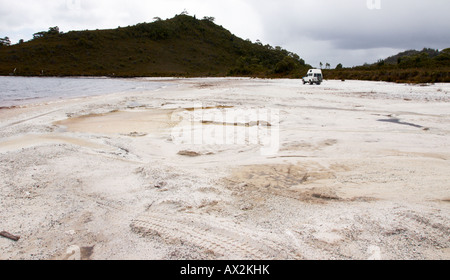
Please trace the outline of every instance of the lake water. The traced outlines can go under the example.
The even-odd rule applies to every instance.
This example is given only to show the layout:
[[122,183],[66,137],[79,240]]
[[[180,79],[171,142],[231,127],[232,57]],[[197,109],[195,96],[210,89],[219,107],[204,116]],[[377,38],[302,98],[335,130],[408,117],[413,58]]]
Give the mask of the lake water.
[[121,92],[127,92],[152,91],[162,87],[168,84],[167,82],[142,78],[143,79],[95,78],[64,78],[30,77],[8,77],[0,76],[0,107],[10,107],[56,100],[100,95]]

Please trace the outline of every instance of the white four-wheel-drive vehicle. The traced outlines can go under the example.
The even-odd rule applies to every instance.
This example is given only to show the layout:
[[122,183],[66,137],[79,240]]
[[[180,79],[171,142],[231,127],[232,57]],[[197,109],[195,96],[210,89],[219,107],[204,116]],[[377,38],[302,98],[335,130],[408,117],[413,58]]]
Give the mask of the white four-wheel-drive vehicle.
[[315,84],[319,85],[322,83],[323,79],[323,75],[321,70],[319,69],[310,69],[307,74],[307,76],[303,77],[303,84],[309,83],[311,85],[315,83]]

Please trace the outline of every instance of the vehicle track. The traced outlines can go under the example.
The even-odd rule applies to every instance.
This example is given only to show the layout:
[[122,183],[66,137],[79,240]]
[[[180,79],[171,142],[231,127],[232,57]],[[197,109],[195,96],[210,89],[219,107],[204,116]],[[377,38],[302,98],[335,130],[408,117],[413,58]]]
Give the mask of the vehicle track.
[[186,216],[185,219],[170,217],[167,214],[149,213],[139,217],[132,222],[131,227],[134,232],[145,236],[152,235],[156,235],[166,240],[170,240],[179,241],[197,246],[213,252],[217,255],[227,258],[249,259],[253,260],[258,259],[273,259],[286,258],[287,254],[289,259],[300,259],[301,256],[287,252],[286,249],[272,241],[265,239],[256,239],[234,227],[224,226],[208,221],[203,217],[192,215]]

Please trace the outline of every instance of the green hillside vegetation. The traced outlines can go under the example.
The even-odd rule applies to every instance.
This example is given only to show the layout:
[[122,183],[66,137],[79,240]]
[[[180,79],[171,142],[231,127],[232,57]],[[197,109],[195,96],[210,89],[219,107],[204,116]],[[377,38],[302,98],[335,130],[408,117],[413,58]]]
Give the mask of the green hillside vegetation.
[[412,50],[408,50],[400,53],[396,55],[391,56],[383,60],[378,61],[377,64],[381,63],[382,64],[383,62],[389,64],[397,64],[401,62],[403,60],[407,60],[412,57],[417,56],[428,56],[429,58],[433,58],[439,55],[441,53],[437,50],[428,48],[424,48],[422,51]]
[[237,37],[224,28],[214,23],[214,18],[206,17],[200,20],[185,14],[166,20],[157,19],[153,22],[109,30],[73,31],[65,33],[60,32],[58,27],[51,27],[48,31],[35,33],[32,40],[12,45],[7,43],[9,39],[5,37],[0,45],[0,75],[8,75],[35,76],[39,75],[50,76],[114,76],[118,77],[161,76],[179,76],[188,77],[211,76],[295,77],[300,79],[310,67],[297,55],[281,48],[252,42]]
[[403,52],[380,61],[374,64],[361,66],[350,68],[344,68],[338,67],[332,70],[324,70],[324,76],[328,79],[339,79],[343,80],[350,79],[380,81],[403,83],[427,83],[450,82],[450,48],[440,51],[426,48],[421,51],[412,50]]

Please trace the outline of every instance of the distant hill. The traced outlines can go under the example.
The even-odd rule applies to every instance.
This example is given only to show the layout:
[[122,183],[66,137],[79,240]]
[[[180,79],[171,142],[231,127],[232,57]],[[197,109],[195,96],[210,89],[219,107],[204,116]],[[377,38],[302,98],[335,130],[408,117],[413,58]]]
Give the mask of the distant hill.
[[421,51],[409,50],[378,61],[377,63],[364,65],[351,68],[342,68],[331,70],[325,70],[324,76],[328,79],[352,79],[382,81],[408,83],[425,83],[450,82],[450,47],[441,51],[425,48]]
[[310,67],[297,55],[281,48],[252,42],[237,37],[224,28],[215,24],[213,18],[207,17],[200,20],[185,14],[166,20],[157,19],[153,22],[109,30],[73,31],[66,33],[60,32],[58,27],[51,28],[47,31],[36,33],[31,41],[8,46],[0,46],[0,75],[8,75],[12,74],[24,76],[110,76],[125,77],[148,76],[246,76],[269,77],[301,77]]
[[430,57],[428,58],[433,58],[439,55],[440,54],[439,50],[432,49],[428,48],[424,48],[422,51],[412,50],[408,50],[389,57],[383,60],[381,60],[377,63],[384,62],[390,64],[396,64],[400,63],[404,59],[408,59],[412,57],[424,55]]

